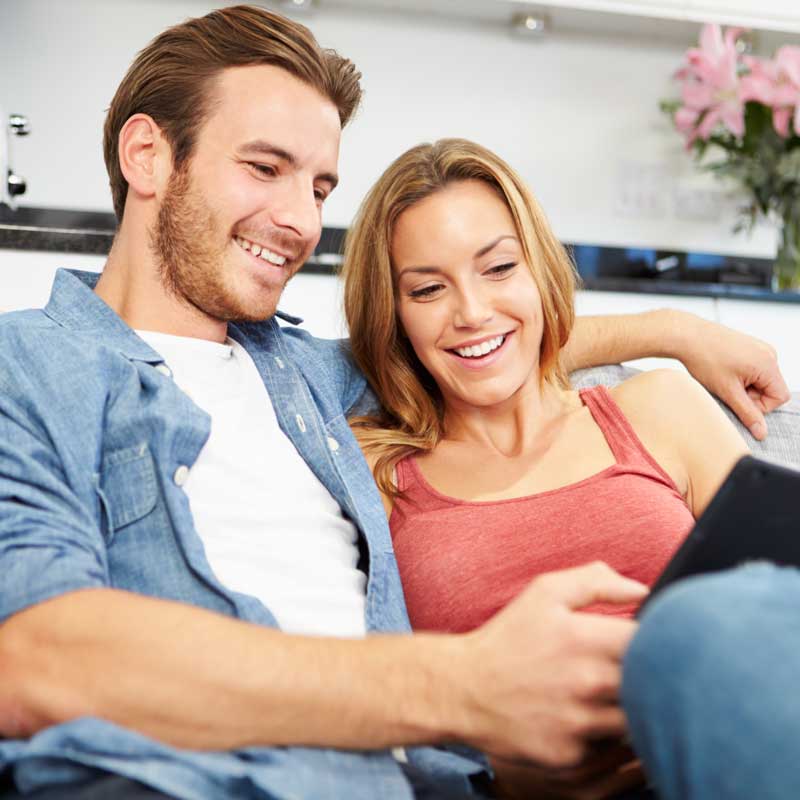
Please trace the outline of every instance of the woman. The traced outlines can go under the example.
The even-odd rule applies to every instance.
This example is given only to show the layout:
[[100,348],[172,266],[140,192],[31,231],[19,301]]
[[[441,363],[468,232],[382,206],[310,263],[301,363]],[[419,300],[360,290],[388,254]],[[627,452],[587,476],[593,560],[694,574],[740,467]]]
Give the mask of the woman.
[[[452,139],[412,148],[392,164],[367,195],[349,235],[345,257],[345,305],[354,356],[384,408],[381,415],[351,421],[384,499],[412,625],[417,629],[463,632],[475,629],[501,609],[538,574],[601,559],[622,574],[651,584],[747,446],[715,403],[688,375],[665,370],[640,374],[616,387],[572,391],[559,357],[574,323],[575,270],[526,185],[498,156],[471,142]],[[590,610],[630,615],[632,607],[595,607]]]

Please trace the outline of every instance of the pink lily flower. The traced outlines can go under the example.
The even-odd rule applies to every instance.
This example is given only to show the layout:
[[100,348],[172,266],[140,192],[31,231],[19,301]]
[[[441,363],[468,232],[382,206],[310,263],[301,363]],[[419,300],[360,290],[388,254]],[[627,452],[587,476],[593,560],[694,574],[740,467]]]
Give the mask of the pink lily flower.
[[800,136],[800,46],[783,46],[777,52],[773,60],[767,61],[755,58],[747,58],[746,62],[751,72],[741,79],[740,94],[743,102],[754,100],[773,109],[773,125],[780,136],[787,139],[790,135],[789,121],[793,122],[794,132]]
[[691,49],[687,52],[685,65],[676,73],[676,77],[683,82],[682,92],[683,106],[675,115],[676,128],[687,136],[686,146],[688,150],[696,138],[707,140],[719,124],[725,125],[735,136],[740,137],[744,135],[744,103],[740,97],[738,67],[739,56],[736,47],[736,41],[743,28],[730,28],[723,34],[719,25],[709,24],[703,26],[700,37],[700,47]]

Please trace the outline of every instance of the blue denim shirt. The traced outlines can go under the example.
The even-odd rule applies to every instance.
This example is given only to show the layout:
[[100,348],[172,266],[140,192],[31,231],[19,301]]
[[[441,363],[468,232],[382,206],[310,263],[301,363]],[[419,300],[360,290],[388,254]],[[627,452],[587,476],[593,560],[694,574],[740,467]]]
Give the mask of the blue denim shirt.
[[[265,626],[278,626],[270,610],[254,598],[228,590],[212,573],[195,529],[185,493],[175,482],[176,469],[194,464],[210,432],[210,418],[175,385],[159,354],[144,342],[92,290],[97,275],[60,270],[46,309],[1,315],[0,319],[0,621],[24,608],[69,591],[92,587],[112,587],[190,604]],[[12,764],[17,781],[23,789],[83,779],[87,766],[138,779],[179,798],[347,798],[351,800],[412,797],[399,766],[388,752],[352,752],[300,747],[252,748],[223,752],[186,751],[170,747],[103,720],[83,718],[46,729],[29,740],[0,740],[0,771]],[[352,365],[342,342],[317,339],[298,329],[281,327],[274,319],[258,324],[230,324],[228,333],[251,354],[273,401],[280,427],[357,527],[368,558],[366,621],[368,632],[410,630],[383,508],[369,471],[346,422],[345,413],[365,395],[365,381]],[[465,749],[411,748],[409,761],[455,787],[467,787],[467,775],[481,770],[481,758]]]

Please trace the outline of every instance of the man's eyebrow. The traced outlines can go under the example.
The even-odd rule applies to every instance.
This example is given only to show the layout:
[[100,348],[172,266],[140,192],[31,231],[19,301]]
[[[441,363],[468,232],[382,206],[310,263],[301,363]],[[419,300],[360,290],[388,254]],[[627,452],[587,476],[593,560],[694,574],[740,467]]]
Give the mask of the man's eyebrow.
[[516,236],[508,234],[506,235],[502,235],[497,238],[488,244],[480,248],[474,255],[475,258],[479,258],[489,252],[502,241],[507,239],[511,239],[518,241]]
[[[280,147],[263,140],[254,140],[243,145],[239,148],[239,152],[243,155],[269,155],[278,158],[293,167],[297,165],[297,158],[290,152]],[[333,173],[325,172],[315,176],[315,180],[320,180],[329,183],[331,187],[331,191],[336,187],[339,181],[338,176]]]

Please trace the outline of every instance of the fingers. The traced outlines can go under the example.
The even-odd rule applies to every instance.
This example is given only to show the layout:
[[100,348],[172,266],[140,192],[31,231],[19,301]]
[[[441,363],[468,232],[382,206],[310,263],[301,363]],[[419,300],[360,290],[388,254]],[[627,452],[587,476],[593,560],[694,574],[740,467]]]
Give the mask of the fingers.
[[618,796],[623,792],[644,786],[646,779],[639,761],[634,761],[619,769],[584,784],[572,797],[576,800],[607,800]]
[[580,764],[573,767],[549,770],[548,774],[551,779],[578,783],[590,781],[624,768],[630,768],[637,763],[635,753],[617,737],[598,742],[593,744]]
[[759,393],[761,400],[761,406],[766,414],[790,400],[791,394],[776,361],[773,366],[760,375],[748,389],[753,388]]
[[533,583],[538,589],[545,591],[556,600],[571,609],[579,609],[597,602],[620,604],[639,602],[647,595],[648,589],[645,585],[621,575],[602,562],[595,562],[589,564],[544,575],[536,579]]
[[726,396],[722,398],[756,440],[761,441],[766,437],[768,431],[764,415],[753,397],[752,393],[739,383],[734,383]]
[[536,798],[540,800],[602,800],[618,796],[621,792],[641,786],[646,782],[640,763],[630,749],[617,745],[606,747],[602,745],[591,752],[583,762],[574,768],[560,769],[548,769],[534,764],[524,765],[493,759],[492,764],[496,774],[496,796],[502,798]]

